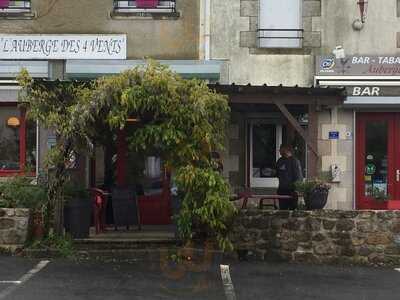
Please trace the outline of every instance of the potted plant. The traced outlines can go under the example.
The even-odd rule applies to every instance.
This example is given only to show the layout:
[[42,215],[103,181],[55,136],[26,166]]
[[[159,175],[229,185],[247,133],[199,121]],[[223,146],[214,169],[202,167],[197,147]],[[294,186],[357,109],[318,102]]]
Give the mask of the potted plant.
[[330,188],[330,185],[325,181],[321,179],[305,179],[304,181],[300,181],[295,184],[296,191],[303,196],[305,204],[306,209],[310,210],[315,209],[322,209],[326,205]]
[[90,195],[88,191],[84,188],[74,185],[71,183],[65,186],[64,191],[65,202],[64,207],[64,226],[66,231],[74,238],[87,238],[89,235],[92,208],[91,205]]

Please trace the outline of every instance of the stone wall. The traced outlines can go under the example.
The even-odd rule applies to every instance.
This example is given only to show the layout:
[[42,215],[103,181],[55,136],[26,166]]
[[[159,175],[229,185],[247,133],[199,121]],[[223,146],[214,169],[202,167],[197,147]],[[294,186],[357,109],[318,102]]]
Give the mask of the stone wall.
[[12,249],[13,250],[23,245],[26,241],[28,233],[29,217],[29,209],[16,209],[0,208],[0,248]]
[[400,263],[400,211],[346,211],[332,210],[310,211],[294,211],[242,210],[236,220],[232,236],[236,249],[241,250],[247,250],[247,257],[259,260],[277,260],[324,263],[348,263],[374,265],[392,265]]

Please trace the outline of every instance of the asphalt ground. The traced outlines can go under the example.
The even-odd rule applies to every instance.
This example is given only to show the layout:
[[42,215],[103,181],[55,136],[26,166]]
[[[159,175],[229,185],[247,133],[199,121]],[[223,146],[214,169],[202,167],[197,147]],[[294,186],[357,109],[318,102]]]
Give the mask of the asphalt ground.
[[[16,257],[0,256],[0,300],[23,299],[41,300],[52,299],[86,299],[191,299],[227,299],[221,277],[220,264],[215,262],[210,265],[188,262],[177,266],[162,262],[109,262],[91,261],[77,262],[66,260],[52,260],[40,270],[32,272],[42,261]],[[236,299],[330,299],[353,300],[400,299],[400,272],[393,269],[357,267],[324,266],[297,264],[248,262],[226,261],[222,263],[229,265],[231,277]],[[27,278],[26,274],[30,274],[29,278],[21,283],[5,283]]]

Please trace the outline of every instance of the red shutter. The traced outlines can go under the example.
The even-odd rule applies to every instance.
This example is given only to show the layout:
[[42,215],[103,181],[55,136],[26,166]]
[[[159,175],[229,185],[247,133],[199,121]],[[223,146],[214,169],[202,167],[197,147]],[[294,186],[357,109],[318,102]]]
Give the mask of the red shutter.
[[136,7],[141,8],[153,8],[157,7],[159,1],[157,0],[136,0]]
[[0,0],[0,8],[8,8],[9,6],[9,4],[10,0]]

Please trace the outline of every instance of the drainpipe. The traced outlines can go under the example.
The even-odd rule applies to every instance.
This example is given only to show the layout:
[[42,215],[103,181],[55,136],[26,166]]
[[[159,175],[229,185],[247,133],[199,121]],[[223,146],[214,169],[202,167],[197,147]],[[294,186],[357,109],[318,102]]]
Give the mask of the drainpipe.
[[210,29],[211,7],[211,0],[202,0],[200,3],[200,23],[199,46],[199,55],[200,59],[206,60],[210,60]]
[[211,30],[210,26],[211,20],[211,0],[204,0],[205,2],[204,9],[205,13],[204,36],[204,59],[206,60],[210,60],[211,56],[210,41]]

